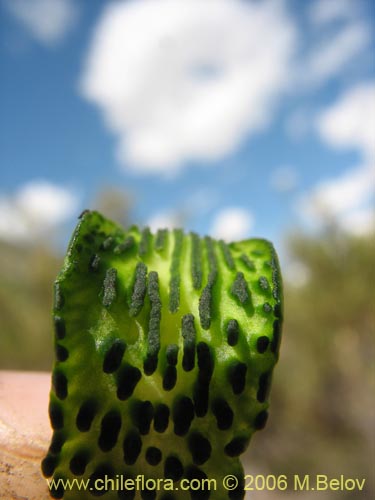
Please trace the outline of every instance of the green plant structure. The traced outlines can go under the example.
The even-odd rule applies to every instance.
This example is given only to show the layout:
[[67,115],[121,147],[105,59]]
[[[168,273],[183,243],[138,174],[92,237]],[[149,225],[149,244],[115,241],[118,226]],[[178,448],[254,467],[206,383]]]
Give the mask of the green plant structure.
[[[251,239],[230,244],[178,230],[160,230],[154,235],[149,230],[132,227],[126,231],[97,212],[85,211],[81,216],[69,246],[63,267],[55,282],[53,315],[55,331],[56,361],[53,370],[49,412],[53,435],[49,450],[42,463],[43,474],[56,482],[51,497],[69,500],[83,500],[101,496],[105,499],[243,499],[243,470],[239,457],[246,449],[253,432],[264,427],[267,419],[268,397],[272,372],[278,356],[282,317],[282,286],[277,256],[272,245],[263,239]],[[77,486],[66,490],[58,480],[87,479],[91,488],[78,490]],[[238,486],[229,492],[223,487],[223,478],[229,474],[238,479]],[[215,491],[197,485],[205,479],[216,481]],[[130,481],[140,476],[144,479],[132,488]]]

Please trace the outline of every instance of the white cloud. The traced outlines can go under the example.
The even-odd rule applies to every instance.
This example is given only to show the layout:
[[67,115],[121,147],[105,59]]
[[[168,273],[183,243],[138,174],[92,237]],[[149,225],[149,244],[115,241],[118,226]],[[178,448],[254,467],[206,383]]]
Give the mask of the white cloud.
[[45,181],[33,181],[24,185],[12,196],[0,196],[0,212],[2,215],[0,219],[0,238],[9,241],[26,241],[34,238],[46,233],[64,221],[75,213],[78,207],[78,200],[76,195],[68,189],[55,185]]
[[297,203],[297,209],[308,224],[319,227],[330,221],[334,221],[344,230],[353,234],[364,234],[374,230],[374,212],[372,204],[375,193],[375,82],[370,82],[359,85],[348,90],[332,105],[318,115],[316,126],[322,140],[335,149],[342,150],[352,149],[358,151],[362,157],[363,163],[334,178],[323,181],[314,187],[311,192],[301,196]]
[[329,32],[327,36],[314,46],[307,59],[306,63],[301,65],[301,79],[304,84],[309,87],[315,86],[324,83],[331,78],[339,74],[351,63],[355,62],[357,58],[361,56],[370,45],[371,41],[371,31],[367,23],[360,21],[353,21],[348,23],[336,32]]
[[332,215],[337,216],[355,208],[363,203],[368,202],[375,188],[375,169],[367,166],[366,167],[356,168],[350,170],[343,175],[322,182],[317,185],[307,199],[306,209],[310,209],[314,213],[319,213],[323,215]]
[[26,214],[32,219],[46,225],[56,224],[61,222],[68,216],[72,215],[76,207],[76,201],[74,195],[65,188],[55,185],[45,181],[34,181],[23,186],[17,193],[15,198],[16,204],[22,212]]
[[274,106],[287,83],[296,39],[294,27],[282,1],[244,2],[240,0],[191,1],[169,0],[133,0],[109,4],[105,9],[94,34],[81,82],[82,93],[102,110],[107,124],[118,136],[118,159],[124,166],[140,172],[175,173],[189,160],[214,160],[232,151],[246,136],[265,127],[272,116]]
[[[332,79],[344,81],[363,75],[373,58],[372,49],[373,34],[371,24],[364,14],[363,4],[354,0],[318,0],[307,5],[307,12],[310,23],[306,27],[306,34],[299,46],[299,58],[292,70],[290,78],[290,97],[298,95],[306,100],[314,97],[313,93],[320,88],[326,89]],[[312,131],[315,113],[311,105],[307,103],[295,108],[285,120],[285,133],[293,140],[299,140],[307,136]]]
[[20,22],[22,23],[34,38],[43,43],[48,45],[53,44],[59,41],[64,37],[76,20],[77,10],[76,6],[72,0],[6,0],[5,4],[10,13]]
[[374,135],[375,127],[375,81],[357,86],[348,91],[334,104],[319,115],[317,122],[317,129],[322,139],[328,144],[337,149],[346,149],[350,148],[360,150],[364,157],[373,162],[375,161],[375,139]]
[[227,207],[216,214],[210,230],[210,233],[213,237],[227,241],[234,241],[249,238],[254,222],[254,217],[250,211],[237,207]]
[[375,212],[373,208],[369,207],[368,208],[358,209],[351,212],[343,217],[341,222],[341,226],[347,231],[353,234],[360,236],[366,235],[375,231]]
[[168,212],[158,212],[151,217],[147,222],[146,226],[150,227],[151,231],[155,233],[158,229],[172,229],[182,227],[182,223],[180,218],[176,213]]
[[318,227],[330,221],[336,221],[341,228],[351,233],[357,234],[374,229],[372,224],[373,218],[373,212],[371,208],[371,199],[375,192],[375,169],[373,165],[365,165],[347,171],[345,174],[332,179],[321,182],[312,190],[312,192],[302,196],[298,203],[298,209],[307,222]]
[[272,188],[279,192],[289,192],[293,190],[297,187],[298,181],[298,174],[295,168],[290,166],[283,166],[279,167],[272,172],[271,171],[270,182]]

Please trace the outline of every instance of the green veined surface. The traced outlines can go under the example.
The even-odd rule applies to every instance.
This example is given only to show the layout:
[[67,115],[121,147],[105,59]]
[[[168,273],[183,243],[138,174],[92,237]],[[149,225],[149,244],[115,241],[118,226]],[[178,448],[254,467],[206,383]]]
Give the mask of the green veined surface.
[[[277,256],[271,243],[261,239],[252,239],[228,244],[177,230],[159,230],[155,236],[147,228],[141,231],[135,226],[126,231],[96,212],[85,211],[82,215],[71,240],[62,270],[56,279],[54,310],[56,361],[53,371],[49,411],[54,432],[50,448],[42,464],[43,475],[56,479],[134,478],[141,473],[146,478],[168,478],[175,491],[86,491],[53,489],[52,496],[69,500],[90,499],[100,494],[105,499],[137,498],[214,499],[243,498],[243,470],[239,457],[246,449],[253,432],[264,427],[267,419],[268,397],[272,371],[278,356],[282,317],[282,286]],[[217,491],[181,491],[181,479],[217,479]],[[229,493],[222,487],[222,479],[230,473],[238,477],[239,486]]]

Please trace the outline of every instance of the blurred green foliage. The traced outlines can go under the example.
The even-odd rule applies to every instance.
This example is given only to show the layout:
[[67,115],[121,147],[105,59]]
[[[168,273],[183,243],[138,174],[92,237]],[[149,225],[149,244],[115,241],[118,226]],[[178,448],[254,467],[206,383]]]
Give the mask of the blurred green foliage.
[[[374,307],[375,268],[374,264],[375,240],[372,236],[361,238],[349,237],[332,228],[318,238],[309,238],[302,235],[291,237],[289,243],[290,255],[307,268],[309,278],[302,287],[287,282],[284,287],[285,317],[280,359],[274,375],[269,424],[266,432],[256,434],[248,454],[249,470],[255,467],[266,473],[294,475],[325,474],[333,478],[343,474],[348,477],[366,478],[366,492],[319,492],[319,498],[362,499],[375,498],[374,473],[375,456],[374,449],[375,374],[374,369],[375,326]],[[260,499],[269,497],[256,495]]]
[[[300,475],[323,473],[333,477],[343,474],[349,477],[366,478],[367,486],[364,496],[357,492],[328,492],[319,496],[321,500],[331,498],[355,499],[375,497],[373,476],[374,454],[373,414],[374,410],[374,325],[375,241],[373,237],[360,238],[347,236],[332,228],[320,237],[293,236],[289,240],[289,256],[306,267],[309,279],[302,285],[285,282],[285,319],[280,361],[276,369],[271,396],[270,418],[266,431],[256,434],[246,456],[248,473]],[[0,248],[0,368],[50,370],[53,357],[53,345],[50,313],[52,302],[52,284],[63,259],[49,248],[36,246],[19,247],[1,243]],[[279,498],[285,494],[279,492],[257,492],[254,499]],[[295,494],[295,498],[307,498],[308,494]],[[114,197],[109,197],[101,204],[112,203]]]
[[36,245],[28,246],[18,246],[0,242],[0,369],[51,370],[53,358],[53,341],[51,325],[52,292],[53,282],[61,265],[62,258],[55,254],[50,248]]

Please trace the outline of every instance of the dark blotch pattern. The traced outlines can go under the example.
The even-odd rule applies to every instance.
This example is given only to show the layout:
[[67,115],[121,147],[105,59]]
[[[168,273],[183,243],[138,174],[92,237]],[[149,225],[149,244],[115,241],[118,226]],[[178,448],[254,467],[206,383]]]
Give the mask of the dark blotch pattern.
[[177,370],[175,366],[169,365],[168,365],[165,370],[163,378],[163,389],[167,391],[168,391],[172,390],[175,386],[177,379]]
[[160,297],[158,273],[153,271],[149,273],[148,292],[149,300],[150,298],[151,307],[147,340],[147,356],[144,365],[144,370],[146,375],[150,375],[157,369],[158,356],[160,348],[160,332],[161,310],[162,306]]
[[83,236],[84,241],[89,245],[93,245],[95,242],[95,238],[94,234],[90,233],[88,233]]
[[106,273],[103,284],[103,298],[102,300],[103,306],[107,308],[110,307],[116,298],[116,291],[117,271],[115,268],[111,268],[106,271]]
[[144,373],[147,375],[152,375],[155,371],[157,369],[158,359],[156,356],[148,355],[144,361],[143,366]]
[[200,342],[197,346],[197,350],[198,366],[199,370],[198,374],[198,378],[194,388],[194,402],[196,415],[199,417],[205,416],[208,410],[209,388],[210,381],[214,370],[214,360],[209,346],[204,342]]
[[245,488],[245,479],[243,475],[241,476],[236,476],[238,483],[237,487],[234,489],[229,491],[228,494],[228,498],[231,500],[242,500],[245,496],[246,491]]
[[141,438],[139,434],[136,430],[133,430],[128,432],[124,440],[123,445],[124,461],[126,465],[134,465],[138,458],[141,452],[142,446],[142,442]]
[[227,341],[230,346],[234,346],[238,343],[239,335],[239,325],[236,319],[230,319],[227,325]]
[[184,396],[177,400],[174,406],[173,411],[174,431],[176,435],[182,436],[186,435],[189,430],[192,421],[194,417],[194,407],[193,403],[190,398]]
[[272,374],[271,372],[267,372],[263,374],[262,374],[259,379],[259,385],[257,393],[257,400],[262,403],[265,402],[265,401],[268,396],[271,382],[271,378]]
[[212,409],[213,413],[216,418],[217,422],[217,426],[219,430],[228,430],[232,426],[233,420],[234,415],[232,410],[226,400],[217,398],[212,404]]
[[150,446],[146,451],[146,460],[150,465],[155,466],[159,464],[162,459],[162,453],[160,449],[156,447],[155,447]]
[[63,362],[67,360],[69,356],[69,353],[67,349],[63,346],[59,344],[56,344],[55,347],[55,352],[57,361]]
[[242,272],[238,272],[231,288],[231,292],[232,294],[240,303],[242,305],[248,304],[250,301],[250,294],[247,283]]
[[228,245],[222,240],[220,240],[219,243],[220,247],[224,257],[225,262],[227,266],[230,270],[234,270],[235,268],[235,266],[233,258]]
[[232,386],[233,393],[238,395],[244,391],[246,382],[246,376],[247,368],[246,364],[241,362],[237,362],[231,366],[229,372],[229,380]]
[[140,380],[142,376],[141,371],[136,367],[125,364],[119,371],[117,375],[117,397],[121,400],[125,400],[132,396],[136,386]]
[[268,337],[266,336],[262,336],[258,337],[256,345],[257,351],[260,353],[264,353],[267,349],[270,342]]
[[268,313],[272,312],[272,306],[268,303],[267,302],[263,304],[263,311],[268,314]]
[[271,251],[272,257],[271,261],[272,275],[272,282],[273,286],[272,295],[278,303],[281,303],[282,295],[282,289],[280,277],[280,271],[278,259],[276,252],[274,248],[275,247],[271,247]]
[[[112,467],[107,464],[103,464],[98,466],[90,477],[90,483],[89,490],[91,495],[96,496],[103,496],[106,492],[110,490],[111,483],[109,481],[106,489],[105,487],[106,485],[105,478],[114,478],[114,472]],[[95,488],[96,484],[99,488],[97,489]]]
[[201,240],[196,233],[191,233],[191,271],[193,286],[196,290],[200,289],[202,285],[202,267],[201,244]]
[[199,301],[199,309],[200,323],[202,327],[207,330],[209,329],[211,322],[211,297],[212,293],[211,286],[206,285],[201,294]]
[[269,288],[269,283],[266,277],[262,276],[261,276],[258,281],[260,288],[264,291],[268,291],[270,287]]
[[198,417],[204,417],[207,413],[208,409],[209,391],[209,386],[208,382],[200,383],[199,376],[194,388],[193,398],[194,400],[195,412]]
[[249,258],[246,254],[242,254],[240,257],[241,261],[243,262],[247,269],[251,271],[255,271],[255,267],[254,262],[250,259]]
[[208,477],[202,470],[195,466],[190,466],[186,471],[186,477],[190,483],[195,479],[200,482],[193,481],[194,489],[190,489],[190,495],[192,500],[208,500],[211,493],[209,489],[202,488],[196,491],[197,484],[204,484],[203,481]]
[[115,246],[114,250],[114,254],[119,255],[123,254],[127,251],[131,249],[135,244],[135,242],[134,237],[130,235],[125,240],[125,241]]
[[43,460],[41,466],[42,472],[45,477],[51,477],[53,474],[57,465],[58,461],[58,457],[49,453],[48,453],[44,459]]
[[236,437],[233,439],[226,445],[224,450],[226,454],[227,455],[231,457],[236,457],[240,455],[246,450],[248,443],[248,439],[247,439],[243,437]]
[[199,300],[199,311],[200,323],[202,327],[207,330],[211,326],[212,312],[212,296],[213,288],[215,284],[217,277],[218,270],[217,261],[214,249],[213,240],[209,237],[205,237],[205,240],[207,252],[207,256],[209,267],[209,273],[207,283],[203,290]]
[[103,241],[101,245],[101,249],[105,251],[111,249],[115,241],[113,237],[111,236],[109,236]]
[[60,399],[63,400],[67,397],[68,393],[68,382],[66,377],[63,373],[59,371],[55,371],[52,377],[52,381],[56,396]]
[[190,371],[194,368],[195,364],[195,344],[196,334],[194,322],[194,316],[191,314],[187,314],[182,317],[182,326],[183,348],[183,355],[182,366],[185,371]]
[[101,450],[105,452],[109,451],[116,445],[118,437],[122,422],[120,413],[116,410],[112,410],[105,415],[102,420],[100,434],[98,444]]
[[126,345],[124,341],[120,339],[116,339],[105,354],[103,364],[103,371],[106,373],[112,373],[116,371],[120,367],[123,356],[126,349]]
[[90,430],[93,420],[95,417],[98,407],[94,400],[91,399],[84,402],[81,406],[78,412],[76,419],[76,425],[79,431],[86,432]]
[[208,439],[207,439],[198,432],[194,432],[189,435],[188,442],[189,449],[192,455],[193,461],[196,465],[202,465],[210,458],[212,449],[211,445]]
[[147,489],[147,485],[145,485],[145,489],[141,490],[141,499],[144,500],[155,500],[157,495],[157,493],[155,489]]
[[74,455],[70,461],[69,467],[71,472],[75,475],[79,476],[84,474],[87,465],[89,460],[89,453],[86,451],[81,451],[83,450],[79,451]]
[[54,432],[52,438],[51,443],[49,449],[50,453],[54,454],[58,454],[61,450],[63,445],[65,442],[65,436],[63,432]]
[[99,268],[100,262],[100,257],[98,254],[94,254],[90,257],[88,267],[89,271],[93,272],[97,272]]
[[199,368],[198,377],[194,387],[194,404],[197,417],[203,417],[207,414],[208,406],[209,390],[210,382],[214,368],[214,361],[209,346],[204,342],[199,342],[197,347],[198,367]]
[[206,381],[209,382],[212,376],[214,368],[214,362],[211,350],[208,344],[204,342],[199,342],[197,346],[197,353],[199,373],[199,377],[202,382]]
[[[51,487],[50,492],[51,497],[57,499],[62,499],[65,493],[65,489],[63,488],[63,484],[58,480],[60,479],[65,480],[65,478],[60,476],[56,476],[54,477],[55,481],[55,484]],[[59,484],[58,485],[58,486],[55,485]]]
[[150,231],[149,227],[145,227],[142,231],[141,236],[141,238],[138,251],[140,256],[142,257],[146,255],[150,249],[151,232]]
[[262,410],[256,417],[254,422],[254,426],[256,430],[260,430],[264,428],[266,424],[268,417],[268,413],[266,410]]
[[163,433],[167,429],[169,421],[170,412],[168,406],[162,403],[163,404],[160,404],[155,407],[154,418],[154,428],[156,432]]
[[174,313],[178,310],[180,301],[180,273],[179,268],[180,264],[183,241],[183,232],[180,230],[174,230],[174,247],[171,262],[170,272],[169,295],[169,308],[170,312]]
[[119,500],[134,500],[136,493],[136,491],[134,490],[121,490],[117,492],[117,496]]
[[133,291],[130,305],[129,309],[129,313],[131,317],[137,316],[140,312],[144,304],[145,294],[146,296],[147,285],[146,281],[147,277],[147,267],[143,262],[139,262],[136,267],[135,271]]
[[66,335],[66,333],[65,320],[58,316],[54,316],[54,326],[56,337],[56,338],[60,340],[64,339]]
[[165,478],[172,479],[173,481],[177,481],[181,479],[183,475],[184,471],[183,466],[181,462],[177,457],[173,456],[169,456],[165,461],[164,468],[164,474]]
[[169,493],[167,493],[163,494],[160,498],[160,500],[177,500],[175,496],[173,494]]
[[166,356],[168,364],[175,366],[177,365],[178,357],[178,352],[179,348],[178,345],[174,344],[169,344],[166,349]]
[[276,303],[274,307],[274,314],[276,318],[282,319],[282,315],[283,316],[281,303]]
[[[143,465],[148,471],[164,469],[165,477],[177,480],[183,478],[202,479],[215,472],[210,464],[215,450],[229,464],[246,449],[251,431],[262,428],[268,416],[263,403],[267,400],[270,381],[270,368],[275,360],[280,338],[281,309],[280,300],[281,288],[269,276],[279,280],[276,260],[269,260],[267,249],[262,260],[239,253],[247,251],[244,243],[229,245],[191,234],[190,239],[184,239],[183,232],[162,230],[153,238],[147,227],[142,233],[139,245],[137,229],[130,229],[134,236],[127,236],[110,224],[102,225],[96,214],[86,244],[81,233],[79,242],[73,242],[69,272],[78,273],[84,288],[90,280],[92,287],[85,296],[60,274],[55,289],[55,327],[57,367],[53,376],[53,389],[50,416],[55,432],[49,451],[43,463],[43,472],[51,475],[67,469],[67,474],[87,477],[94,471],[92,478],[114,473],[109,466],[118,456],[117,446],[123,449],[123,464],[112,463],[118,473],[125,473],[125,478],[132,478]],[[84,344],[84,335],[93,333],[92,321],[110,315],[114,323],[105,325],[101,346],[96,352],[98,359],[94,364],[102,381],[108,383],[108,390],[117,392],[117,399],[111,407],[110,394],[103,403],[75,399],[77,429],[82,432],[92,431],[87,438],[73,430],[77,446],[71,441],[72,415],[64,412],[65,428],[61,400],[69,396],[66,408],[70,409],[75,393],[65,360],[76,359],[71,350],[74,334]],[[226,304],[231,297],[234,308],[242,304],[248,317],[254,313],[251,292],[257,295],[257,315],[267,321],[264,332],[249,330],[227,313]],[[76,292],[84,311],[86,295],[89,300],[97,297],[106,308],[116,306],[108,313],[100,307],[95,311],[87,310],[88,323],[74,324],[76,316],[71,310]],[[145,498],[178,498],[181,493],[129,492],[108,493],[121,500],[141,496]],[[122,338],[127,339],[127,327],[123,325],[130,320],[132,337],[137,325],[146,334],[145,345],[128,347]],[[175,449],[169,450],[151,436],[168,431],[165,437],[169,443],[171,431],[177,435]],[[237,403],[248,397],[250,422],[244,422]],[[185,253],[190,265],[191,279],[180,274],[181,258]],[[159,277],[156,270],[168,271],[165,265],[169,256],[173,256],[166,283]],[[243,497],[243,485],[240,480],[240,486],[226,497],[234,500]],[[137,386],[143,375],[152,376],[143,380],[152,389],[141,394]],[[210,491],[191,491],[191,499],[209,498]],[[177,393],[161,393],[160,388],[170,392],[186,378],[187,386]],[[164,325],[172,330],[162,339],[161,316]],[[91,446],[106,459],[98,464]],[[91,360],[82,358],[82,370],[90,366]],[[253,364],[246,366],[249,359],[243,352],[247,346]],[[92,384],[86,386],[82,380],[88,398],[92,393]],[[251,394],[242,395],[249,379]],[[150,272],[141,259],[155,266]],[[129,355],[134,356],[134,366],[127,363]],[[209,411],[211,416],[209,423],[202,419]],[[180,318],[182,339],[177,338]],[[65,312],[63,289],[69,308]],[[200,315],[184,314],[197,309]],[[261,278],[255,273],[256,269],[263,269]],[[206,330],[202,335],[195,321]],[[273,335],[268,331],[273,317]],[[117,278],[116,263],[122,275]],[[185,309],[173,316],[182,306],[181,298]],[[139,315],[139,321],[128,318]],[[213,373],[219,377],[212,383]],[[103,386],[101,382],[97,384],[99,392]],[[92,492],[100,496],[106,492]],[[87,272],[98,272],[90,277]],[[219,324],[222,331],[215,331]],[[66,335],[69,342],[62,342]],[[186,374],[180,373],[180,365]],[[166,296],[168,284],[170,295]]]
[[134,406],[132,414],[134,423],[138,429],[141,435],[147,435],[149,432],[152,420],[154,415],[154,411],[152,403],[149,401],[142,402],[137,402]]
[[155,249],[158,253],[159,252],[163,250],[166,243],[167,236],[168,234],[168,230],[166,229],[159,229],[157,232],[155,240],[155,245],[154,243]]

